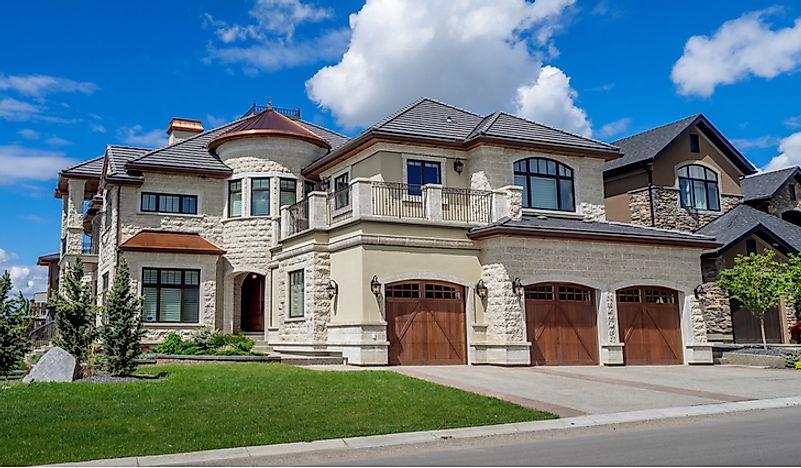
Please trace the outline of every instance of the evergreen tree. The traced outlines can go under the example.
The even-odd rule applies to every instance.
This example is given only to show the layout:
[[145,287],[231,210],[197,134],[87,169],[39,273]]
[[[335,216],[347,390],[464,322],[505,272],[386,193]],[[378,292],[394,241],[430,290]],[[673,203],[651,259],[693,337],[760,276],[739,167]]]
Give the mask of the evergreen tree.
[[20,292],[19,298],[7,298],[12,288],[12,281],[7,270],[0,278],[0,375],[7,375],[11,370],[15,369],[30,347],[30,342],[28,334],[31,322],[30,303]]
[[68,266],[66,274],[63,280],[63,292],[58,294],[51,302],[51,306],[55,309],[56,334],[53,343],[69,353],[82,363],[86,362],[90,348],[96,336],[95,315],[91,285],[82,281],[84,274],[84,266],[79,256],[73,265]]
[[132,293],[130,274],[126,261],[121,259],[117,267],[112,287],[105,300],[103,316],[103,322],[100,333],[103,350],[106,358],[106,369],[114,375],[128,375],[136,369],[136,359],[139,353],[140,342],[145,333],[141,316],[142,298]]

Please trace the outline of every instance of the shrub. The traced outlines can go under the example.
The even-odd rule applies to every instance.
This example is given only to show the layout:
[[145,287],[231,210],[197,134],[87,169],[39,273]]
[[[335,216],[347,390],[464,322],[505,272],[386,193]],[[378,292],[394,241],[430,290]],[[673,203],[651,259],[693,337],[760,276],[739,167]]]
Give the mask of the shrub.
[[208,327],[204,327],[194,332],[191,339],[198,349],[203,350],[214,349],[226,344],[224,335],[217,331]]
[[106,367],[112,375],[129,375],[137,368],[136,360],[139,354],[140,342],[145,333],[143,326],[141,312],[142,298],[134,294],[131,288],[131,282],[129,269],[124,259],[120,259],[116,271],[112,287],[104,304],[103,325],[101,329],[101,335],[106,362]]
[[12,281],[7,270],[0,279],[0,375],[6,375],[12,370],[18,367],[18,363],[22,360],[30,345],[28,334],[30,323],[30,302],[21,295],[17,298],[8,299],[8,295],[12,288]]
[[197,348],[194,344],[188,341],[184,341],[179,335],[173,332],[167,335],[164,341],[156,347],[155,347],[153,351],[158,354],[180,355],[187,354],[196,354]]
[[234,334],[224,335],[224,344],[229,345],[233,347],[233,349],[241,351],[247,353],[251,352],[252,349],[255,344],[255,342],[249,338],[243,335]]
[[163,342],[152,350],[155,354],[187,355],[263,355],[252,351],[255,342],[244,335],[230,334],[224,334],[211,329],[205,328],[195,332],[189,340],[184,340],[175,333],[170,333]]
[[801,352],[797,353],[793,353],[785,355],[786,361],[786,367],[791,368],[801,369],[799,366],[799,362],[801,362]]

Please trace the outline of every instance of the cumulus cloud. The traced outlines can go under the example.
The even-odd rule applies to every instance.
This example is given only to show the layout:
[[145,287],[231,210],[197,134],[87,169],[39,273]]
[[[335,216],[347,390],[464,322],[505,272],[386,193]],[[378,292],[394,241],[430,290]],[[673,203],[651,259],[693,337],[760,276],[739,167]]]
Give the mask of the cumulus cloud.
[[69,79],[45,75],[5,75],[0,72],[0,90],[5,91],[14,91],[21,94],[32,96],[41,96],[53,93],[67,93],[76,92],[86,94],[91,94],[99,88],[94,83],[88,82],[80,82]]
[[670,77],[676,85],[680,94],[685,95],[711,96],[718,85],[731,84],[753,76],[769,79],[786,72],[797,70],[801,64],[801,18],[796,19],[792,27],[774,29],[767,20],[776,10],[770,9],[748,13],[736,19],[725,22],[712,36],[699,35],[690,37],[686,43],[682,57],[675,63]]
[[24,295],[29,296],[36,292],[47,290],[47,272],[46,268],[35,266],[28,266],[11,264],[17,259],[17,255],[0,248],[0,274],[4,271],[8,271],[14,287],[10,294],[16,294],[21,291]]
[[140,125],[134,125],[129,127],[121,127],[117,129],[116,135],[119,140],[126,144],[139,147],[145,147],[156,148],[166,146],[168,142],[168,138],[162,129],[155,129],[147,131]]
[[62,152],[45,150],[39,150],[13,145],[0,146],[0,184],[7,184],[25,180],[48,180],[55,177],[61,169],[73,165],[78,162],[67,157]]
[[769,162],[762,170],[769,171],[775,170],[791,166],[797,166],[801,165],[801,132],[797,132],[781,140],[778,149],[782,153],[773,158]]
[[631,123],[631,118],[626,117],[608,123],[604,125],[598,130],[597,135],[601,138],[608,138],[619,135],[627,131]]
[[306,84],[307,94],[314,102],[333,113],[339,123],[350,128],[368,125],[420,96],[429,96],[479,112],[489,112],[501,109],[584,134],[589,134],[589,123],[584,112],[575,106],[576,93],[569,85],[569,78],[557,68],[542,65],[543,58],[554,51],[552,36],[562,25],[573,0],[511,0],[492,2],[473,0],[457,2],[414,0],[369,0],[361,10],[350,17],[351,38],[347,50],[337,64],[320,69]]

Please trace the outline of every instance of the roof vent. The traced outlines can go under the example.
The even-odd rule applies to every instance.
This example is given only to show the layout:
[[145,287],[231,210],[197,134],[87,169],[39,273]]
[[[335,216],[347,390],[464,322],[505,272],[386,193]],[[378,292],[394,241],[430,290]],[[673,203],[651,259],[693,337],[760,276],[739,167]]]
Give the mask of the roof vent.
[[445,120],[448,123],[453,123],[454,121],[454,120],[451,116],[447,116]]
[[171,145],[184,140],[190,137],[203,132],[204,129],[200,120],[176,118],[172,118],[166,132],[169,137],[169,144]]

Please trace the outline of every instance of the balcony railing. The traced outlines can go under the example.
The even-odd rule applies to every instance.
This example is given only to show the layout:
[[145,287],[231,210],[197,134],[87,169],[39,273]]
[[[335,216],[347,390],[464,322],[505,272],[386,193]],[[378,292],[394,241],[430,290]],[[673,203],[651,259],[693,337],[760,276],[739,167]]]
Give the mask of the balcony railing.
[[492,220],[492,192],[488,191],[457,188],[442,188],[442,217],[444,221],[489,224]]
[[288,207],[287,211],[288,217],[287,235],[289,236],[309,229],[310,226],[309,221],[309,198],[307,197]]
[[301,120],[301,108],[283,108],[259,105],[258,106],[255,102],[246,112],[242,117],[242,118],[258,113],[263,112],[271,108],[275,112],[295,120]]
[[412,185],[397,183],[371,182],[372,214],[376,216],[384,216],[398,218],[425,219],[425,210],[427,189],[419,185]]
[[96,241],[95,243],[93,238],[89,236],[84,236],[82,239],[82,244],[81,253],[85,255],[98,255],[98,246]]

